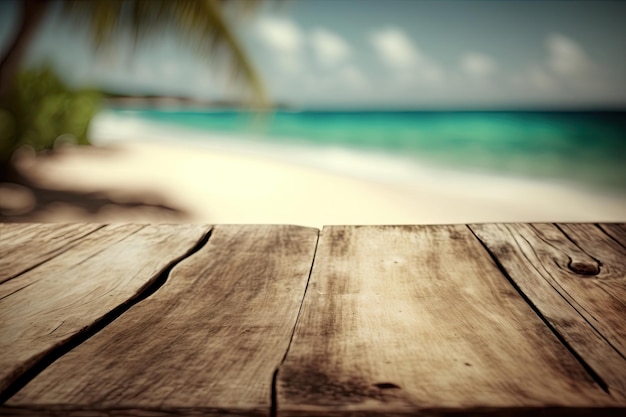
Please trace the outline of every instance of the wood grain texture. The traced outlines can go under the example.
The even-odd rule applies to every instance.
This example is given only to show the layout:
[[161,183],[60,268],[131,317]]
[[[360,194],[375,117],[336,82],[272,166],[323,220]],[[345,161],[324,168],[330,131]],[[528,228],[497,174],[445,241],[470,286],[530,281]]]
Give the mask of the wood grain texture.
[[108,416],[124,410],[130,415],[210,415],[217,414],[240,415],[268,415],[270,411],[272,378],[287,349],[305,290],[318,237],[318,230],[291,226],[215,226],[207,245],[175,267],[164,285],[151,296],[135,305],[99,333],[54,363],[7,402],[9,411],[40,415],[43,410],[61,410],[62,414],[98,412]]
[[0,224],[0,284],[11,279],[28,270],[46,261],[78,244],[82,238],[103,226],[95,224]]
[[[110,225],[100,229],[95,232],[84,237],[77,242],[74,250],[64,253],[60,259],[54,259],[48,260],[50,265],[42,264],[5,282],[0,285],[0,300],[5,298],[32,285],[39,280],[46,279],[50,273],[55,273],[64,269],[66,265],[77,265],[86,258],[98,253],[126,238],[130,235],[140,230],[144,226],[138,225]],[[28,252],[32,251],[37,251],[36,245],[24,247],[24,256],[28,257]]]
[[395,414],[446,415],[455,413],[521,415],[534,413],[536,407],[552,407],[554,414],[568,415],[589,413],[589,409],[610,414],[611,409],[594,409],[614,403],[533,311],[501,273],[479,242],[466,226],[377,226],[359,227],[337,226],[323,230],[303,307],[287,357],[278,374],[277,395],[278,415],[391,415]]
[[91,327],[110,311],[134,298],[156,279],[161,271],[178,257],[185,255],[209,230],[209,226],[154,226],[123,225],[105,227],[84,238],[81,243],[38,267],[0,286],[0,353],[0,392],[4,391],[9,385],[51,351],[66,343],[73,337]]
[[[600,227],[590,224],[565,224],[561,225],[543,224],[511,224],[507,225],[472,225],[472,229],[494,255],[510,277],[551,325],[588,364],[599,376],[608,387],[609,392],[622,404],[626,404],[626,248],[619,243],[619,239],[624,239],[623,229],[609,225]],[[612,232],[614,236],[607,235],[607,230]]]
[[622,246],[626,248],[626,224],[599,224],[598,227]]

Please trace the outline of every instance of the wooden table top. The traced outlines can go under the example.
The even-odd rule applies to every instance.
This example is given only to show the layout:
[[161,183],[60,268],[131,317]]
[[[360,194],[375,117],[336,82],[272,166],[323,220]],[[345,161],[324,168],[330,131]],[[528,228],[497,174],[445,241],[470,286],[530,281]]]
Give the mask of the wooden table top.
[[626,415],[626,224],[499,224],[428,226],[330,226],[320,230],[294,226],[180,225],[0,224],[0,415],[145,416],[259,415],[270,416],[333,415],[536,415]]

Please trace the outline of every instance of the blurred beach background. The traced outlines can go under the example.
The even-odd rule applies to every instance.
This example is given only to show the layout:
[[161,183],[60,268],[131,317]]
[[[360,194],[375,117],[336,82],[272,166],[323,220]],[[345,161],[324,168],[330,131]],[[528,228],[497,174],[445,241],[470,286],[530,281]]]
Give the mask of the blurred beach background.
[[[104,47],[90,40],[95,21],[78,14],[70,24],[60,1],[46,2],[45,14],[23,58],[0,117],[2,148],[12,167],[0,184],[0,221],[72,222],[253,223],[295,224],[318,227],[333,224],[419,224],[493,222],[626,222],[626,31],[621,18],[626,12],[626,3],[603,1],[537,1],[267,0],[242,8],[250,2],[205,2],[218,8],[237,44],[227,42],[217,49],[202,46],[214,38],[181,37],[179,25],[156,25],[137,39],[132,31],[116,30]],[[0,53],[6,54],[20,29],[24,3],[16,0],[0,3]],[[225,53],[234,45],[240,47],[245,65]],[[126,13],[142,2],[128,1],[119,10]],[[190,11],[202,2],[191,2]]]

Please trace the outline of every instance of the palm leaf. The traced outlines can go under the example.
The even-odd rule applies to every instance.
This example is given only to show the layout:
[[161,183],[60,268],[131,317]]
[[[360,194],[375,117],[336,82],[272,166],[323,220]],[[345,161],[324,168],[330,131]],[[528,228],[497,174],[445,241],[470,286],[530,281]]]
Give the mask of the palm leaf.
[[[154,37],[158,33],[173,31],[178,35],[180,41],[196,50],[202,56],[208,58],[224,59],[234,79],[243,81],[252,92],[251,103],[258,107],[267,107],[268,101],[263,84],[244,49],[233,32],[224,12],[227,2],[223,0],[98,0],[89,1],[65,0],[63,10],[75,24],[83,25],[88,23],[94,45],[98,49],[111,46],[124,35],[132,36],[135,44]],[[258,5],[259,1],[252,0],[243,2],[229,1],[228,6],[239,7],[241,12],[248,13]]]

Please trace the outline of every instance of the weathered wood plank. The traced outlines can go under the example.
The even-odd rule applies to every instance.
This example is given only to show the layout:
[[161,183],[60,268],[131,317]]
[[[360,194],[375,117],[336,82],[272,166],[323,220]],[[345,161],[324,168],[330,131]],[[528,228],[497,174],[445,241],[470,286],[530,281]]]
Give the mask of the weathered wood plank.
[[115,308],[134,298],[153,282],[167,265],[188,252],[209,230],[209,226],[151,226],[123,225],[105,227],[88,236],[78,245],[36,268],[0,286],[0,353],[0,394],[9,388],[16,379],[52,351],[95,324]]
[[599,224],[598,226],[607,234],[624,247],[626,248],[626,224]]
[[596,383],[504,277],[479,242],[466,226],[437,226],[357,227],[338,226],[323,229],[309,285],[293,340],[284,364],[279,368],[277,390],[278,415],[407,414],[446,415],[460,412],[518,414],[531,413],[535,407],[553,407],[568,415],[611,404],[612,400]]
[[610,393],[622,403],[626,403],[626,249],[601,229],[591,224],[578,225],[524,224],[504,225],[474,225],[470,227],[499,261],[506,272],[550,324],[599,376],[608,387]]
[[4,238],[11,239],[18,238],[22,235],[42,225],[38,223],[2,223],[0,226],[0,240],[3,240]]
[[0,224],[0,284],[15,277],[21,273],[46,261],[80,243],[80,239],[104,226],[95,224]]
[[[0,301],[14,293],[30,286],[42,279],[46,279],[52,270],[56,272],[63,269],[67,265],[74,265],[78,264],[86,258],[91,256],[126,238],[144,227],[140,225],[108,225],[82,238],[76,245],[77,246],[74,250],[66,252],[60,260],[52,259],[48,261],[51,265],[41,265],[33,271],[29,269],[27,273],[23,273],[5,282],[0,285]],[[28,246],[24,248],[25,255],[32,250],[37,251],[33,244],[32,249]]]
[[61,410],[65,413],[99,412],[113,415],[116,410],[127,410],[128,414],[157,413],[183,415],[191,414],[268,415],[270,411],[272,376],[286,352],[305,290],[318,236],[318,230],[289,226],[216,226],[207,245],[173,269],[167,282],[150,297],[137,304],[100,332],[53,364],[7,402],[8,411],[43,414],[42,408]]

